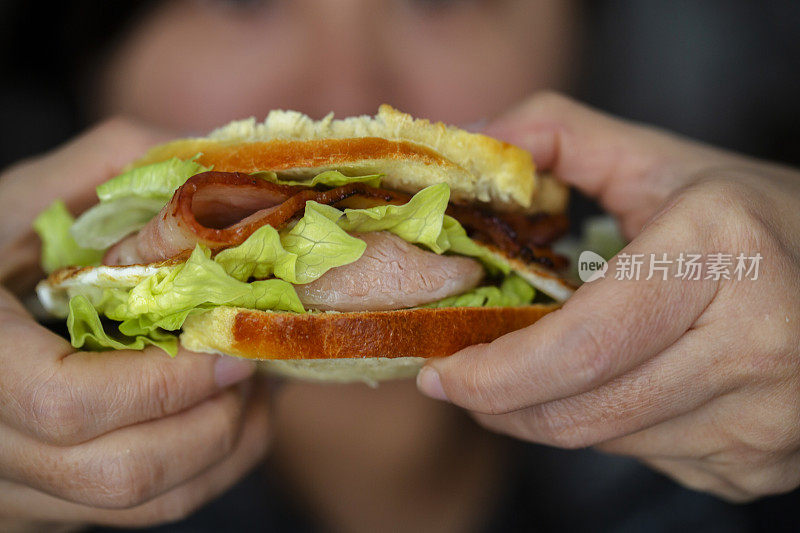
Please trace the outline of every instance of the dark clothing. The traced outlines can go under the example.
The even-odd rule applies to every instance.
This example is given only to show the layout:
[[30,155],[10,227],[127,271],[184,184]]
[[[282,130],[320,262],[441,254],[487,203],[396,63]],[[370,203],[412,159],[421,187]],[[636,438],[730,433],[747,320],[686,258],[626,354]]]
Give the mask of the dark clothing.
[[[477,525],[475,531],[498,532],[520,531],[563,532],[597,531],[627,533],[682,532],[800,532],[800,490],[787,495],[765,499],[748,505],[733,505],[704,494],[685,489],[632,460],[603,454],[590,450],[568,451],[533,445],[520,445],[513,469],[508,474],[507,492],[487,525]],[[224,495],[184,521],[151,529],[152,533],[198,533],[226,531],[312,532],[327,530],[324,526],[314,523],[314,517],[288,500],[285,488],[267,471],[260,468]],[[97,529],[96,533],[113,530]]]

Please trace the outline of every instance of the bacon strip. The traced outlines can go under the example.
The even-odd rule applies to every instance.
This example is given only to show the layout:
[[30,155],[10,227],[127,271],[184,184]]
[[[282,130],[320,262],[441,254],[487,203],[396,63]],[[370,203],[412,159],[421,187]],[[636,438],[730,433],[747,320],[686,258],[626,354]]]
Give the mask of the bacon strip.
[[[303,212],[307,201],[343,207],[360,208],[383,204],[403,204],[412,198],[409,194],[371,187],[361,183],[354,183],[332,189],[279,185],[247,174],[210,171],[194,176],[178,189],[168,204],[136,235],[125,239],[110,249],[103,260],[104,264],[149,263],[168,259],[193,248],[199,242],[215,250],[238,245],[264,224],[279,229]],[[511,256],[557,268],[565,264],[564,259],[550,251],[545,245],[564,231],[566,218],[544,215],[531,219],[521,215],[493,214],[471,206],[451,204],[446,212],[462,223],[471,236],[495,245]]]
[[[567,232],[569,223],[568,218],[564,215],[555,215],[544,213],[529,215],[514,213],[493,213],[475,206],[449,203],[446,213],[460,222],[472,238],[496,246],[511,257],[522,259],[527,262],[533,262],[555,269],[567,267],[567,259],[553,252],[548,245]],[[371,207],[380,202],[356,196],[341,202],[340,207],[361,208]],[[380,189],[381,194],[392,199],[387,203],[404,204],[410,200],[411,195],[405,193]]]
[[[264,225],[280,228],[305,209],[306,202],[311,200],[324,204],[333,204],[355,195],[375,198],[387,202],[393,198],[379,190],[357,182],[329,190],[295,186],[280,185],[241,173],[211,172],[200,173],[189,179],[173,196],[170,202],[138,233],[136,246],[139,262],[148,263],[167,259],[200,243],[215,250],[240,244],[257,229]],[[115,251],[117,245],[105,255],[108,260],[124,255]],[[130,261],[130,253],[125,258]]]
[[532,216],[508,213],[492,213],[475,207],[458,204],[450,204],[446,212],[461,223],[473,238],[496,246],[511,257],[518,257],[527,262],[535,262],[551,268],[560,269],[567,266],[566,258],[555,253],[549,248],[549,244],[568,230],[568,218],[563,215],[540,214]]

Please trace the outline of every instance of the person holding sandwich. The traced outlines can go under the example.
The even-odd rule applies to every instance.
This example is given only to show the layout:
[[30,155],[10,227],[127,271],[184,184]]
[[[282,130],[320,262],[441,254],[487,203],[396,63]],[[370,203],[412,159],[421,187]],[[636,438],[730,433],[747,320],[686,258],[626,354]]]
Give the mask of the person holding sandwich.
[[[592,447],[636,458],[684,485],[738,502],[789,491],[800,485],[800,424],[798,418],[799,293],[800,171],[746,157],[607,116],[563,96],[534,89],[567,84],[550,69],[548,76],[506,80],[506,91],[479,110],[480,98],[465,97],[470,113],[496,115],[480,131],[529,152],[537,168],[592,197],[617,218],[630,243],[622,254],[760,253],[764,259],[758,279],[740,282],[723,278],[688,282],[677,278],[620,280],[611,275],[580,287],[560,309],[511,334],[426,362],[416,379],[420,392],[464,409],[484,428],[519,439],[566,448]],[[264,457],[273,439],[282,474],[324,522],[349,530],[374,528],[412,506],[416,511],[402,523],[409,529],[463,530],[489,521],[504,468],[504,444],[462,424],[458,410],[411,394],[408,384],[383,385],[376,391],[291,384],[271,398],[249,361],[181,350],[174,359],[147,343],[112,353],[80,351],[36,323],[17,299],[38,279],[39,244],[30,230],[36,216],[59,198],[76,215],[96,203],[95,191],[155,146],[180,136],[120,119],[108,121],[49,154],[13,166],[0,179],[1,240],[0,338],[13,340],[0,347],[0,519],[3,526],[32,530],[66,524],[155,525],[183,518],[232,485]],[[186,37],[207,26],[227,24],[267,39],[257,20],[241,20],[205,6],[168,1],[151,13],[115,50],[99,78],[102,115],[120,110],[174,129],[209,129],[235,117],[262,111],[262,107],[337,108],[339,115],[356,114],[376,102],[358,81],[367,59],[346,64],[355,69],[328,88],[293,101],[248,67],[239,84],[187,83],[186,72],[197,72],[210,54],[248,59],[223,48],[241,46],[227,39],[202,45]],[[203,166],[180,186],[220,186],[212,180],[246,180],[190,152],[179,158]],[[432,492],[373,500],[365,486],[394,490],[411,480]],[[102,260],[108,267],[140,264],[142,248],[120,248]],[[415,101],[411,76],[406,109],[421,117],[437,115],[433,96]],[[533,50],[567,50],[556,34],[542,32]],[[281,193],[296,185],[270,176],[254,186]],[[382,432],[341,435],[343,425],[365,421]],[[196,349],[227,351],[202,336],[208,324],[195,327]],[[368,48],[342,39],[325,51],[330,56]],[[569,13],[545,1],[538,8],[568,27]],[[313,2],[318,17],[362,14]],[[515,69],[490,62],[482,66],[489,80]],[[161,73],[159,91],[148,92],[143,70]],[[522,45],[529,33],[508,31],[509,46]],[[472,6],[447,23],[456,26],[472,14]],[[374,209],[375,205],[358,203],[331,209]],[[454,104],[448,122],[465,122]],[[315,196],[337,189],[338,183],[314,189]],[[359,506],[344,496],[358,486]],[[207,210],[203,226],[214,230],[215,219]],[[518,2],[512,15],[533,15]],[[348,465],[328,460],[359,455]],[[439,106],[453,94],[440,90]],[[285,404],[269,412],[281,393]],[[453,465],[441,458],[461,453]],[[360,203],[373,194],[360,188]],[[243,65],[216,63],[234,71]],[[440,294],[423,306],[453,295]],[[205,111],[197,103],[218,103]],[[610,262],[612,273],[623,255]],[[525,65],[528,55],[510,63]],[[382,100],[392,92],[375,90]],[[507,18],[497,28],[512,28]]]

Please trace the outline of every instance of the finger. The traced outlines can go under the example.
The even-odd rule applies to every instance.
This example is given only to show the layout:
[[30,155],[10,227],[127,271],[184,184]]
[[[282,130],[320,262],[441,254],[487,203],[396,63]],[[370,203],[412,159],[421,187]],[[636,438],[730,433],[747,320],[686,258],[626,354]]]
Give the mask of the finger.
[[653,469],[660,472],[684,486],[694,490],[714,494],[732,502],[743,503],[753,498],[739,487],[732,484],[724,477],[703,468],[697,462],[675,459],[647,459],[642,461]]
[[[472,346],[449,357],[431,360],[416,379],[420,389],[432,397],[445,398],[458,405],[477,412],[498,414],[586,392],[626,372],[662,351],[677,340],[698,318],[714,298],[718,282],[709,280],[687,281],[674,277],[674,268],[669,269],[666,281],[658,275],[647,281],[646,272],[637,280],[618,280],[614,278],[619,260],[619,256],[609,264],[609,273],[605,278],[585,284],[558,310],[544,317],[530,327],[509,334],[489,344]],[[695,207],[694,202],[677,202],[672,209],[622,251],[632,257],[637,253],[645,257],[654,249],[674,258],[681,251],[713,243],[716,229],[711,225],[677,225],[675,221],[688,216]]]
[[[51,444],[68,445],[80,443],[114,429],[174,414],[216,394],[221,390],[250,376],[255,370],[255,364],[251,361],[224,356],[188,352],[181,349],[173,359],[160,349],[152,347],[142,351],[74,352],[68,342],[36,323],[16,305],[0,306],[0,339],[25,339],[25,344],[3,343],[0,347],[0,421]],[[0,291],[0,303],[5,294]]]
[[695,490],[712,493],[735,503],[745,503],[760,497],[782,494],[795,490],[800,479],[800,454],[793,455],[764,463],[740,463],[724,464],[717,462],[710,462],[703,458],[683,458],[649,457],[641,459],[645,464],[686,486]]
[[691,458],[722,466],[737,464],[757,464],[796,453],[800,448],[800,435],[796,430],[800,421],[800,414],[796,411],[797,399],[797,389],[776,393],[773,384],[766,384],[740,386],[700,408],[684,415],[630,435],[603,443],[599,448],[611,453],[658,459]]
[[[684,414],[684,415],[631,434],[599,444],[595,447],[604,452],[619,455],[633,456],[645,460],[694,460],[700,458],[709,458],[722,451],[722,439],[714,421],[713,410],[719,406],[717,401]],[[687,427],[691,431],[691,435],[687,435]]]
[[[0,204],[5,215],[18,212],[30,219],[56,199],[61,199],[74,208],[85,207],[96,199],[93,188],[117,174],[128,164],[145,153],[153,145],[166,141],[173,137],[169,133],[126,118],[118,117],[103,122],[91,128],[81,135],[43,156],[21,162],[7,171],[0,182]],[[7,217],[11,223],[20,223]]]
[[[533,442],[568,448],[580,448],[594,445],[635,433],[693,411],[733,389],[738,384],[729,381],[724,373],[718,371],[717,357],[706,349],[710,343],[718,340],[718,333],[708,328],[692,329],[665,351],[634,369],[593,390],[574,396],[499,415],[475,414],[477,421],[489,429]],[[735,344],[730,341],[719,346],[719,352],[734,348]]]
[[69,502],[14,482],[0,480],[0,506],[4,511],[4,515],[11,519],[35,519],[43,521],[99,524],[113,526],[142,527],[175,521],[186,517],[202,505],[225,491],[263,459],[266,453],[270,439],[267,395],[263,387],[256,387],[245,417],[242,434],[233,452],[223,461],[190,481],[163,494],[146,503],[127,509],[103,509]]
[[[719,411],[719,404],[712,404],[682,417],[631,435],[604,443],[597,447],[603,452],[633,456],[693,489],[714,493],[733,501],[742,502],[765,496],[781,494],[795,489],[800,481],[800,456],[794,443],[788,451],[783,444],[774,449],[775,441],[767,445],[757,442],[741,442],[722,433],[718,423],[714,423],[714,413]],[[735,422],[726,425],[737,426]]]
[[485,133],[517,145],[531,152],[536,163],[541,169],[553,172],[559,179],[598,199],[605,208],[620,219],[626,235],[634,236],[667,196],[684,184],[688,178],[702,169],[731,163],[742,158],[648,127],[644,127],[609,116],[554,93],[541,93],[532,97],[494,121],[486,128]]
[[158,420],[126,427],[76,446],[62,447],[43,444],[9,428],[0,429],[0,477],[27,484],[39,490],[72,501],[100,507],[122,508],[142,503],[191,478],[219,461],[232,450],[238,438],[246,396],[245,383],[222,393],[186,411]]
[[165,133],[125,119],[118,118],[104,122],[47,155],[17,164],[0,177],[0,211],[3,215],[3,226],[0,230],[0,253],[4,254],[0,268],[0,278],[29,290],[32,280],[29,271],[36,271],[41,243],[33,236],[32,223],[37,214],[58,198],[64,200],[74,213],[80,212],[96,201],[95,187],[114,176],[126,165],[141,155],[153,145],[168,139]]

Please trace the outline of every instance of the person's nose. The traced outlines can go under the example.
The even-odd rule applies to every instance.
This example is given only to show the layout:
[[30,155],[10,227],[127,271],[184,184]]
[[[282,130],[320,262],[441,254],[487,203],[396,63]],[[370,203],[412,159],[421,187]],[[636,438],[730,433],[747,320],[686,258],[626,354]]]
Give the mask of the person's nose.
[[303,106],[311,116],[321,116],[333,110],[340,117],[375,112],[377,107],[387,96],[385,88],[388,81],[384,77],[382,46],[380,34],[382,0],[315,0],[304,4],[313,4],[313,14],[310,18],[306,43],[307,87]]

